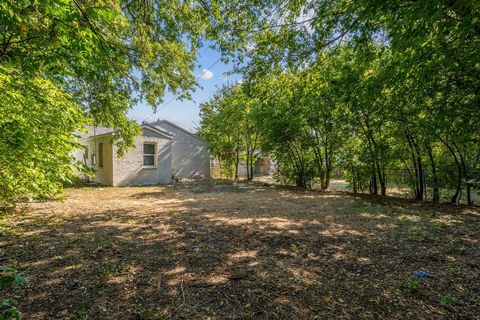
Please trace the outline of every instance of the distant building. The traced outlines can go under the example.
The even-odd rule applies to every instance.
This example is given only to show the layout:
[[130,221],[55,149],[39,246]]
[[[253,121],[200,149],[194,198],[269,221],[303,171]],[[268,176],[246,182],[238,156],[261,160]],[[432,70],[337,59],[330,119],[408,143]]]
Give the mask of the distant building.
[[[266,156],[260,157],[255,161],[253,169],[254,176],[273,176],[277,169],[275,161],[271,157]],[[240,161],[238,168],[238,178],[247,178],[247,170],[246,161]],[[221,165],[218,159],[211,159],[211,169],[217,176],[221,176]]]
[[[276,166],[274,161],[269,157],[261,157],[257,159],[256,160],[253,167],[253,171],[254,175],[261,176],[273,175],[274,174],[276,170]],[[243,161],[239,163],[238,172],[238,176],[242,178],[246,178],[247,176],[247,170],[246,161]]]

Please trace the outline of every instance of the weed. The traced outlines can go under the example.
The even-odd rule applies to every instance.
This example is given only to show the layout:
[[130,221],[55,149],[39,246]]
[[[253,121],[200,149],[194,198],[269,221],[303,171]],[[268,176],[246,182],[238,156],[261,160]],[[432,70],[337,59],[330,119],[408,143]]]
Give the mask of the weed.
[[[23,285],[28,284],[27,279],[17,272],[17,268],[14,263],[9,266],[0,266],[0,289],[13,286],[15,284],[19,285]],[[12,300],[8,299],[2,299],[0,302],[0,319],[12,319],[10,318],[20,319],[20,313],[13,304]]]
[[432,240],[432,239],[428,233],[423,230],[418,230],[416,231],[411,233],[408,237],[410,240],[422,242],[427,242]]
[[124,262],[122,263],[109,265],[105,267],[102,271],[102,275],[105,279],[109,279],[117,276],[123,273],[123,272],[127,272],[135,267],[135,262]]
[[409,292],[412,293],[418,292],[419,288],[419,284],[418,279],[413,275],[409,275],[407,279],[400,281],[397,286],[401,289]]
[[164,320],[165,318],[161,315],[160,315],[155,311],[151,309],[150,309],[145,312],[145,319],[150,320]]
[[87,313],[84,307],[80,307],[82,308],[79,308],[75,310],[74,310],[73,314],[77,317],[81,319],[85,319],[87,315]]
[[454,301],[452,297],[448,295],[442,295],[444,296],[440,296],[439,299],[440,304],[445,307],[451,307],[453,305]]
[[437,221],[431,221],[427,223],[429,224],[428,225],[431,230],[436,231],[441,230],[445,230],[447,228],[447,224],[445,222]]

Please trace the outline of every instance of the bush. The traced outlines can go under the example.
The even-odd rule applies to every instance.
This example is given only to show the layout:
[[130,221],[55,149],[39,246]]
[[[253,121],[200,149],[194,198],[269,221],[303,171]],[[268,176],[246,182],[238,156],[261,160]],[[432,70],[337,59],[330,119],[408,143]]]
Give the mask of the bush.
[[70,95],[59,90],[52,81],[43,79],[38,76],[26,76],[14,68],[0,65],[0,101],[2,101],[2,110],[0,117],[0,210],[11,207],[22,198],[44,198],[49,197],[61,191],[63,182],[68,181],[75,176],[75,167],[81,170],[81,165],[77,163],[72,155],[72,151],[80,147],[78,139],[73,133],[81,130],[85,120],[82,108],[76,103]]

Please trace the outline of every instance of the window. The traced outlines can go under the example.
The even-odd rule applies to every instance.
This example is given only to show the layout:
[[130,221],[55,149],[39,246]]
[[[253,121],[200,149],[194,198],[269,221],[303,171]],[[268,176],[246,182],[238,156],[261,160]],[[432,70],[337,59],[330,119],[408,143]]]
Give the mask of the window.
[[99,143],[98,148],[98,161],[99,167],[103,168],[103,143]]
[[146,166],[155,166],[155,144],[153,143],[145,143],[143,146],[143,165]]
[[87,166],[88,158],[88,148],[86,148],[84,152],[83,158],[85,166],[86,164]]

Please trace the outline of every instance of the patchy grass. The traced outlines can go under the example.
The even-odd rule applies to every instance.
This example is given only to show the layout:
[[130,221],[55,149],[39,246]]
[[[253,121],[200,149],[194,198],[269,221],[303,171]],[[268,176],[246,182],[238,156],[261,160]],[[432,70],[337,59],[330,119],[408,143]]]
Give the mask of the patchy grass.
[[[432,206],[395,199],[384,201],[338,193],[301,192],[286,188],[257,185],[212,183],[208,184],[181,184],[165,187],[119,188],[82,188],[69,190],[65,200],[31,204],[27,212],[0,216],[0,258],[17,260],[22,273],[30,280],[31,286],[16,288],[15,297],[25,319],[355,319],[477,319],[480,312],[480,213],[478,209],[448,206]],[[430,278],[417,278],[411,274],[415,271],[426,271],[434,276]]]

